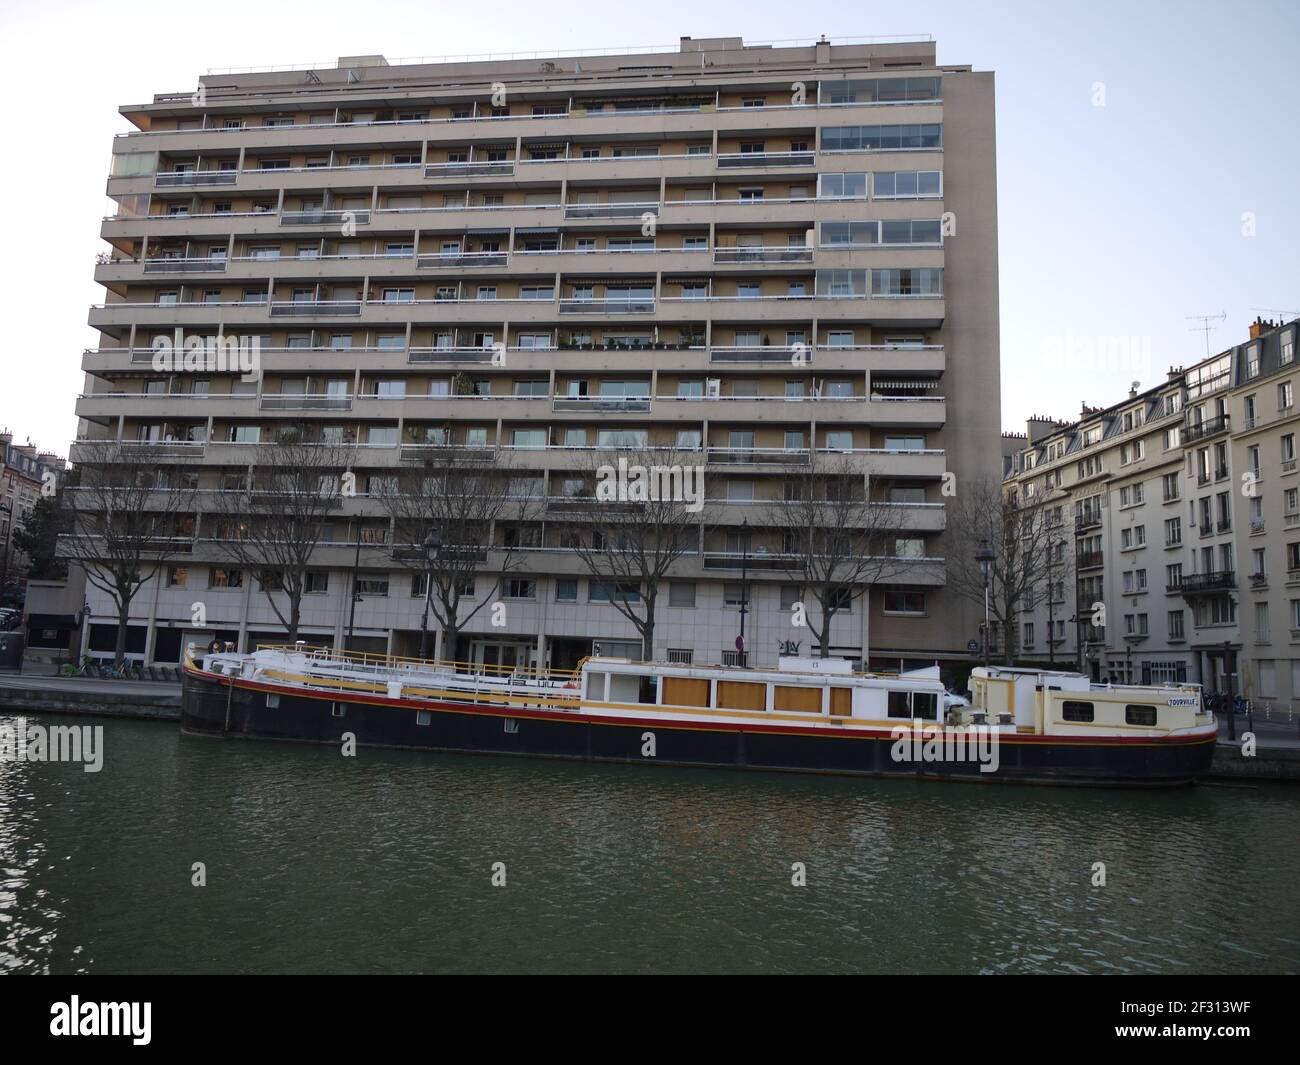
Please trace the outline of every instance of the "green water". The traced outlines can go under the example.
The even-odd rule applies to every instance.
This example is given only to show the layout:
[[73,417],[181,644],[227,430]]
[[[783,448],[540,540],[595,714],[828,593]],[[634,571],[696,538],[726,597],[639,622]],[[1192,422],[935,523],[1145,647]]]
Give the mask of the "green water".
[[[68,764],[0,763],[0,971],[35,972],[816,972],[1298,972],[1300,966],[1300,788],[1272,786],[1131,792],[880,781],[362,751],[350,760],[334,750],[184,737],[171,724],[94,720],[105,727],[105,765],[97,775]],[[191,886],[194,862],[206,863],[207,887]],[[30,723],[87,724],[90,719],[28,717]],[[1094,862],[1105,862],[1107,886],[1091,886]],[[792,886],[792,863],[805,863],[807,886]],[[492,886],[493,863],[504,863],[505,886]]]

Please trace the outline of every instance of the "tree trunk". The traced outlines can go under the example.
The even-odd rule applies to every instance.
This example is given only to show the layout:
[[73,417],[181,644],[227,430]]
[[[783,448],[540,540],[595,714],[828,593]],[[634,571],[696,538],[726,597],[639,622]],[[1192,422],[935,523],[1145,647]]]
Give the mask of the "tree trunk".
[[290,593],[290,620],[288,641],[291,645],[297,641],[300,622],[301,602],[301,598]]
[[653,620],[649,620],[642,627],[642,660],[646,662],[653,661],[654,655],[654,624]]
[[117,598],[118,612],[118,622],[115,647],[114,664],[120,663],[125,659],[129,613],[129,609],[133,596],[119,586]]

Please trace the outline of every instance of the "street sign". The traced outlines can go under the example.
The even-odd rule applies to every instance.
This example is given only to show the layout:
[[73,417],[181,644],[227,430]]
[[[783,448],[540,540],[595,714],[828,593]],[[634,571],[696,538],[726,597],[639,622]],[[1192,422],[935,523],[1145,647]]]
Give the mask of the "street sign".
[[744,636],[737,636],[735,642],[735,647],[738,652],[743,652],[745,648],[744,645]]

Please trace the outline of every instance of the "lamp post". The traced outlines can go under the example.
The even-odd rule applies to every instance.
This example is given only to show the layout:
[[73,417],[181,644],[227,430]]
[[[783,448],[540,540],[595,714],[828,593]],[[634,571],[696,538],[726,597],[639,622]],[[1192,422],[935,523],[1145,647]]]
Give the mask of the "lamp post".
[[359,571],[359,563],[361,544],[363,515],[358,513],[356,521],[356,533],[357,539],[355,547],[354,560],[351,577],[351,600],[346,644],[350,646],[353,636],[356,603],[361,599],[358,593]]
[[440,537],[434,532],[430,532],[423,542],[423,547],[425,590],[423,612],[421,626],[420,659],[428,659],[428,644],[429,636],[428,623],[431,604],[431,573],[432,563],[437,557],[442,545]]
[[1054,550],[1057,543],[1055,539],[1049,538],[1047,545],[1047,594],[1048,616],[1048,629],[1047,633],[1049,653],[1049,665],[1054,669],[1055,663],[1054,634],[1054,610],[1053,571],[1052,567]]
[[990,663],[990,579],[991,569],[995,556],[987,540],[981,540],[981,546],[975,557],[981,568],[984,587],[984,621],[983,638],[984,664],[987,669]]
[[747,568],[749,548],[749,534],[747,518],[742,521],[742,581],[740,611],[740,631],[737,643],[737,649],[739,656],[739,664],[743,669],[747,663],[747,653],[745,647],[745,634],[746,616],[748,612],[748,589]]

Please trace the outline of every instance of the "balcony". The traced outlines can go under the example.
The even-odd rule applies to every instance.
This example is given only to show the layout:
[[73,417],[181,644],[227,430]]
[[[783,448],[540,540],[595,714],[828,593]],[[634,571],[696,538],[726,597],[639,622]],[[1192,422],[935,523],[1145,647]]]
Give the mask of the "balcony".
[[620,396],[603,397],[599,396],[573,397],[564,397],[558,396],[553,398],[552,408],[553,412],[573,412],[596,413],[608,412],[647,413],[651,411],[651,398],[647,396]]
[[1219,593],[1236,589],[1236,579],[1234,571],[1215,571],[1202,574],[1185,574],[1182,579],[1179,591],[1185,596]]
[[424,169],[425,179],[454,178],[469,176],[512,176],[515,171],[515,163],[510,160],[484,160],[482,161],[466,161],[426,164]]
[[227,260],[224,255],[198,258],[160,258],[146,260],[143,265],[145,274],[211,273],[226,272]]
[[274,394],[261,396],[260,409],[269,411],[278,410],[317,410],[346,411],[352,409],[352,396],[335,394]]
[[806,150],[802,151],[721,153],[717,157],[717,165],[719,169],[769,167],[813,167],[815,159],[815,152]]
[[1077,565],[1080,570],[1101,567],[1104,563],[1104,553],[1100,551],[1092,551],[1090,552],[1082,552],[1077,557]]
[[399,461],[407,464],[422,465],[428,462],[438,463],[441,456],[449,455],[456,461],[475,463],[491,463],[495,461],[497,452],[493,446],[454,445],[450,444],[404,444],[400,446]]
[[811,355],[813,348],[809,345],[714,345],[710,350],[710,363],[776,363],[794,365],[810,365],[812,361]]
[[657,201],[597,204],[565,203],[564,207],[564,219],[601,219],[639,217],[647,213],[658,216],[661,204]]
[[1230,416],[1225,414],[1197,423],[1190,423],[1184,428],[1183,440],[1187,443],[1209,438],[1222,433],[1228,432],[1230,427]]
[[1077,516],[1075,522],[1075,535],[1080,535],[1091,529],[1100,528],[1102,521],[1101,514],[1088,512]]
[[156,173],[154,183],[156,188],[193,187],[207,185],[232,185],[236,183],[238,173],[233,169],[223,170],[172,172]]
[[358,316],[361,312],[361,301],[336,301],[302,300],[300,301],[273,301],[270,305],[270,313],[272,317],[307,317]]
[[460,364],[487,365],[499,363],[498,349],[494,347],[472,346],[462,347],[414,347],[408,350],[407,359],[410,364],[433,364],[437,365]]
[[314,209],[312,210],[284,211],[279,214],[279,224],[283,226],[296,225],[308,225],[321,226],[325,225],[366,224],[370,222],[370,210],[332,210]]
[[655,298],[651,297],[638,297],[590,299],[580,298],[562,298],[559,302],[559,310],[561,314],[654,314],[656,305]]
[[786,466],[807,466],[810,461],[809,449],[709,447],[707,451],[708,462],[724,465]]
[[474,267],[497,267],[506,265],[508,256],[506,252],[465,252],[449,253],[441,252],[432,254],[420,254],[417,258],[417,267],[422,269],[431,268]]
[[715,264],[747,263],[811,263],[814,259],[814,249],[804,246],[791,247],[766,248],[758,247],[715,247],[713,259]]

